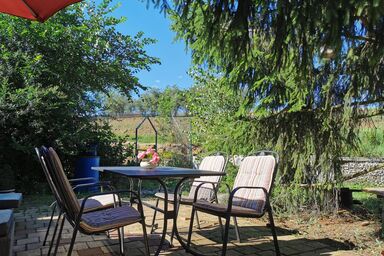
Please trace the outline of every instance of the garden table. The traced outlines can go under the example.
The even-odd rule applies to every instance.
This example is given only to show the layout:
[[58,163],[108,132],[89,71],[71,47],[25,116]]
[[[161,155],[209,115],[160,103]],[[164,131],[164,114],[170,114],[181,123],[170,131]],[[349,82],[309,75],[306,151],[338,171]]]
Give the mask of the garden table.
[[[187,247],[178,232],[177,225],[177,214],[179,195],[179,190],[182,183],[189,179],[194,179],[203,176],[225,176],[224,172],[207,171],[188,168],[170,167],[157,167],[153,169],[147,169],[136,166],[102,166],[98,167],[92,167],[93,170],[120,175],[130,178],[134,178],[140,180],[155,180],[160,184],[164,191],[164,210],[155,206],[147,204],[145,205],[164,213],[164,222],[162,235],[160,241],[160,245],[154,255],[159,255],[160,252],[165,239],[167,228],[167,223],[168,219],[173,219],[173,226],[177,240],[179,241],[183,248],[187,250]],[[174,203],[173,210],[168,210],[168,189],[164,181],[167,178],[179,179],[174,190]]]

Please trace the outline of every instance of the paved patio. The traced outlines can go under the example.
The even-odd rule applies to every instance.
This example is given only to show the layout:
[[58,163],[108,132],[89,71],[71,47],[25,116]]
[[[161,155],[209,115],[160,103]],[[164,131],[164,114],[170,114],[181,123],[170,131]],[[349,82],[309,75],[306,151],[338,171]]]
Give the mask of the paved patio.
[[[42,207],[30,207],[25,210],[19,210],[16,215],[14,255],[23,256],[47,255],[48,246],[41,246],[49,220],[50,209],[47,205]],[[275,254],[270,230],[266,225],[266,220],[239,219],[240,232],[244,241],[237,244],[233,227],[230,232],[227,255],[231,256],[244,255],[266,256]],[[278,228],[277,230],[280,248],[283,255],[296,255],[305,256],[322,255],[326,256],[335,255],[355,255],[353,251],[346,250],[345,245],[330,239],[310,240],[289,230]],[[200,213],[201,230],[195,228],[192,239],[193,247],[196,251],[210,255],[218,255],[221,248],[221,236],[217,218]],[[100,255],[118,255],[119,250],[117,236],[114,231],[109,239],[105,234],[90,236],[78,235],[72,255],[77,256]],[[125,254],[131,256],[144,255],[141,229],[141,225],[132,225],[125,228]],[[72,233],[72,228],[67,222],[64,227],[61,243],[58,250],[58,255],[66,255]],[[183,237],[186,237],[186,233],[189,222],[190,208],[182,206],[179,219],[179,228]],[[164,250],[162,255],[187,255],[175,239],[173,247],[167,243],[163,245]],[[159,235],[153,234],[150,239],[152,253],[159,243]],[[154,213],[151,209],[145,208],[148,225]],[[159,229],[156,230],[159,234],[162,227],[162,215],[158,214]],[[170,220],[168,226],[169,232],[172,226]]]

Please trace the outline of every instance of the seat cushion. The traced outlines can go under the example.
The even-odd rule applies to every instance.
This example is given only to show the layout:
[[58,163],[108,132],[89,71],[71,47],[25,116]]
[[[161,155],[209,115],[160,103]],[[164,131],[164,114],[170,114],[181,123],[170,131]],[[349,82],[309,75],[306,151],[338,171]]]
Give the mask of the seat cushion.
[[87,213],[83,214],[82,219],[80,226],[85,232],[89,234],[93,233],[97,233],[116,228],[135,223],[141,221],[141,215],[136,209],[129,205],[125,205],[120,207],[106,209]]
[[[263,156],[248,156],[244,158],[241,164],[235,180],[233,189],[240,187],[259,187],[264,188],[267,193],[269,193],[272,183],[275,168],[276,164],[276,159],[271,155],[267,155]],[[258,212],[262,212],[264,210],[267,198],[266,193],[261,189],[248,189],[239,189],[236,193],[233,199],[233,205],[241,207],[250,208],[254,209]]]
[[[84,208],[85,208],[84,212],[90,212],[96,210],[107,208],[110,208],[114,206],[114,202],[115,202],[112,194],[107,194],[109,195],[100,195],[92,197],[87,200],[86,200]],[[79,204],[82,205],[83,201],[83,199],[79,199]],[[116,195],[116,204],[118,201],[118,199]]]
[[[218,155],[216,156],[208,156],[204,158],[199,166],[199,170],[203,170],[219,172],[224,172],[225,170],[226,160],[224,156]],[[188,198],[194,198],[196,188],[203,182],[211,182],[216,183],[220,182],[222,176],[218,175],[219,176],[203,176],[199,178],[194,179],[189,194]],[[214,199],[214,189],[215,189],[211,183],[207,183],[200,186],[199,190],[198,199],[202,199],[208,201]]]
[[[193,198],[190,198],[183,196],[181,198],[181,204],[185,204],[192,205],[193,201]],[[159,198],[163,200],[165,200],[165,194],[161,192],[159,192],[155,194],[155,197]],[[168,202],[174,202],[174,194],[170,194],[169,192],[168,197]]]
[[0,210],[0,237],[6,236],[8,235],[13,223],[14,218],[12,209],[11,211],[10,209],[7,210]]
[[15,208],[19,207],[22,199],[22,194],[20,193],[16,193],[10,192],[12,193],[0,193],[0,209],[8,209]]
[[[223,205],[214,203],[206,202],[208,201],[198,200],[194,205],[197,210],[204,212],[211,213],[215,215],[225,215],[225,214],[227,210],[227,205]],[[263,211],[259,212],[254,209],[247,208],[238,206],[232,206],[231,215],[231,216],[246,217],[259,217],[263,215]]]

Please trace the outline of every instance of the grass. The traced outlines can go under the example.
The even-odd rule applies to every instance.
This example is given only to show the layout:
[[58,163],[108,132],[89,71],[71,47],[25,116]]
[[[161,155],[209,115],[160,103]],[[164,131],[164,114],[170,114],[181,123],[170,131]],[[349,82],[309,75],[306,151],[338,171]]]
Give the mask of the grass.
[[[154,145],[155,141],[155,135],[143,134],[145,135],[139,135],[138,138],[138,143],[147,143],[145,144],[153,143]],[[158,136],[158,143],[163,144],[168,143],[169,141],[168,137],[164,136]],[[132,140],[133,142],[135,138],[133,136]]]
[[[123,117],[121,118],[109,118],[108,121],[111,126],[114,133],[118,135],[125,136],[129,135],[130,141],[135,141],[135,135],[136,129],[141,122],[145,118],[141,117]],[[166,120],[160,117],[150,117],[151,120],[154,126],[158,133],[159,143],[165,143],[169,142],[168,136],[169,138],[170,132],[174,132],[174,128],[171,130],[163,130],[166,129],[164,125]],[[146,143],[154,142],[155,133],[149,122],[147,120],[139,127],[138,132],[139,142]],[[189,117],[175,117],[180,126],[181,130],[189,131]]]
[[373,157],[384,157],[384,124],[383,126],[374,128],[367,128],[365,127],[360,129],[359,133],[360,145],[360,150],[357,152],[358,156]]

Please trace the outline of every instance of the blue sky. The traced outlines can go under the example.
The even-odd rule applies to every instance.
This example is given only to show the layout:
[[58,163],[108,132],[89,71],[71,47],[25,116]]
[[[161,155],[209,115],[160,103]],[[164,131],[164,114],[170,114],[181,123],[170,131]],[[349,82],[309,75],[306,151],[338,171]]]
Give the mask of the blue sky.
[[144,31],[144,36],[156,39],[158,42],[146,48],[149,55],[160,58],[161,65],[153,65],[152,70],[148,72],[144,71],[138,74],[141,84],[152,87],[163,88],[168,85],[176,85],[181,88],[189,88],[192,84],[192,79],[188,76],[187,72],[190,67],[191,61],[191,53],[186,51],[185,43],[181,41],[174,41],[175,33],[170,28],[171,21],[161,13],[159,9],[155,9],[152,4],[147,9],[147,1],[134,0],[124,1],[119,1],[114,1],[114,3],[120,2],[121,6],[115,11],[114,15],[119,17],[123,16],[127,17],[127,21],[118,27],[119,31],[125,34],[134,35],[140,31]]

